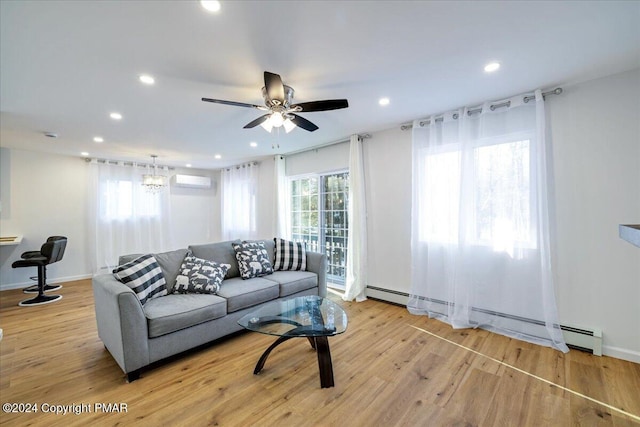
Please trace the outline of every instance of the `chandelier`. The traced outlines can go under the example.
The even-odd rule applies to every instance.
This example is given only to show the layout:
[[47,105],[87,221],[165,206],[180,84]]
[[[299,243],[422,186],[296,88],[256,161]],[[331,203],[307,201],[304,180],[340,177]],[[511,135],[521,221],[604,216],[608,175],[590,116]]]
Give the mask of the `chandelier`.
[[152,169],[153,167],[153,174],[143,174],[142,186],[144,187],[146,191],[150,193],[155,194],[161,191],[166,185],[166,177],[162,175],[157,175],[157,168],[156,161],[157,155],[151,155],[153,162]]

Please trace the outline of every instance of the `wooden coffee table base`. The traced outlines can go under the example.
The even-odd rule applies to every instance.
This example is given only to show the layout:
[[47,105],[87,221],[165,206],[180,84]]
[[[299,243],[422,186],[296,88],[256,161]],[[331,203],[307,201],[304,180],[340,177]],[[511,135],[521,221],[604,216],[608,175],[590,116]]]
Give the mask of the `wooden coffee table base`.
[[[319,336],[317,337],[307,337],[312,347],[316,350],[318,361],[319,372],[320,376],[321,388],[328,388],[334,386],[333,371],[329,344],[327,336]],[[299,336],[293,335],[291,336],[281,336],[270,346],[265,351],[260,358],[254,370],[254,374],[258,374],[263,368],[267,358],[273,349],[282,343],[292,338],[299,338]]]

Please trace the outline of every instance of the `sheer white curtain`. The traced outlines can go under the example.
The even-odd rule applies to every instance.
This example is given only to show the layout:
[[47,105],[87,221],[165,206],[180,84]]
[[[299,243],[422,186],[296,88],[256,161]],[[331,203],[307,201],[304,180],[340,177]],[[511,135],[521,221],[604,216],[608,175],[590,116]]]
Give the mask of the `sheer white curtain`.
[[165,189],[156,194],[147,193],[142,185],[142,175],[150,172],[147,167],[127,166],[121,164],[100,163],[95,159],[90,164],[89,230],[92,266],[95,273],[110,271],[117,263],[120,255],[138,253],[160,252],[171,249],[172,240],[170,222],[169,190]]
[[343,298],[346,302],[354,299],[359,302],[366,300],[367,272],[367,218],[365,194],[365,180],[362,142],[358,135],[352,135],[350,141],[349,176],[348,227],[345,291]]
[[281,238],[289,240],[291,237],[290,215],[291,217],[290,204],[290,193],[286,176],[286,161],[284,156],[280,155],[276,155],[274,159],[275,195],[275,201],[274,205],[275,209],[275,236]]
[[221,173],[222,181],[222,235],[225,240],[240,239],[257,239],[256,202],[259,174],[259,163],[248,163],[223,169]]
[[489,103],[483,104],[481,113],[470,114],[467,108],[428,119],[429,125],[416,121],[413,126],[412,249],[412,285],[408,308],[411,313],[428,315],[449,323],[455,328],[480,327],[515,338],[568,351],[559,328],[551,267],[547,159],[544,101],[540,91],[536,91],[534,102],[524,103],[522,95],[509,99],[509,107],[492,109]]

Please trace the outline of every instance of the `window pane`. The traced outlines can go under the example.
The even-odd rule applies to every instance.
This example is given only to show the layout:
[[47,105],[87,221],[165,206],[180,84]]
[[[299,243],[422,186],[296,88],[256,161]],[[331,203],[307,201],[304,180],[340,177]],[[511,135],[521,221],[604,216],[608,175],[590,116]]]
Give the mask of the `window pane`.
[[292,199],[292,210],[295,211],[296,211],[300,210],[301,206],[301,202],[300,199],[302,199],[298,196],[293,196]]
[[529,140],[512,142],[481,147],[474,150],[475,172],[475,181],[476,231],[475,238],[479,241],[489,242],[494,246],[508,245],[512,247],[515,242],[527,242],[531,241],[530,192],[530,177]]

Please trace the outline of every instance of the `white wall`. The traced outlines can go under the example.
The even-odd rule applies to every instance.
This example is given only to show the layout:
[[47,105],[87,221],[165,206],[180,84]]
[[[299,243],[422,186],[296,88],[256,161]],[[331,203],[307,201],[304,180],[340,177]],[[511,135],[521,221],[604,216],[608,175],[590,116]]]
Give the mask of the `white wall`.
[[289,176],[301,175],[311,173],[325,173],[348,169],[349,163],[349,142],[344,142],[292,155],[286,156],[286,175]]
[[257,237],[260,239],[273,239],[275,235],[275,164],[274,157],[271,157],[260,160],[259,171],[259,181],[257,201]]
[[86,277],[90,272],[90,263],[87,257],[87,205],[86,201],[87,193],[88,171],[85,162],[78,158],[3,148],[1,154],[3,158],[3,167],[8,166],[9,172],[4,171],[2,175],[2,195],[3,208],[0,214],[0,234],[5,235],[23,235],[24,239],[19,246],[0,246],[0,288],[6,288],[16,284],[33,284],[27,277],[37,275],[36,268],[24,268],[14,269],[10,266],[25,251],[38,250],[49,235],[63,235],[69,238],[63,261],[53,264],[47,268],[47,275],[51,282],[61,277],[71,280]]
[[[3,148],[0,152],[2,169],[0,186],[2,206],[0,214],[0,235],[24,234],[24,241],[19,246],[0,246],[0,289],[16,288],[31,284],[29,277],[37,274],[34,268],[12,269],[11,264],[20,257],[21,253],[30,250],[38,250],[49,235],[66,235],[69,240],[63,260],[47,267],[47,275],[50,282],[66,281],[92,276],[91,263],[88,258],[90,239],[88,232],[87,206],[90,193],[88,186],[89,165],[81,158]],[[170,176],[176,174],[209,175],[214,185],[209,190],[170,187],[171,213],[171,224],[173,235],[173,247],[177,248],[199,243],[219,241],[221,237],[219,184],[219,171],[184,169],[171,170]]]
[[171,214],[173,245],[176,248],[184,248],[192,244],[201,244],[221,240],[221,208],[220,185],[220,171],[185,169],[177,169],[172,171],[172,175],[179,174],[205,176],[211,177],[212,185],[211,189],[202,189],[178,187],[173,185],[174,177],[170,186]]
[[367,211],[369,286],[409,293],[411,276],[410,270],[411,206],[411,172],[412,168],[411,153],[411,131],[403,131],[398,128],[372,134],[372,139],[366,139],[363,145],[365,163],[366,195]]
[[571,86],[566,86],[562,95],[552,98],[547,102],[552,130],[556,195],[557,253],[555,270],[560,322],[603,328],[603,353],[640,363],[640,249],[619,238],[618,224],[640,224],[640,68],[632,71]]

